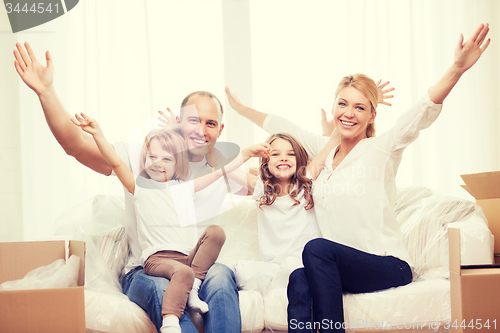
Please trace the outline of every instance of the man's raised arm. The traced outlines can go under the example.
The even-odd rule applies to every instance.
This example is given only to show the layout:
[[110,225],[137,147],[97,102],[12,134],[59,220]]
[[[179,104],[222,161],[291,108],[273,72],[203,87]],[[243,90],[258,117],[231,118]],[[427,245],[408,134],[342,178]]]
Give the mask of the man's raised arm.
[[54,69],[52,59],[48,50],[46,53],[47,66],[45,67],[40,64],[36,58],[34,53],[29,44],[25,42],[26,52],[21,44],[17,43],[14,51],[15,61],[15,67],[22,80],[38,95],[47,123],[53,135],[68,155],[75,157],[79,162],[95,171],[105,175],[109,175],[112,169],[106,162],[100,153],[93,139],[71,123],[71,115],[64,108],[57,95],[53,86],[53,75]]

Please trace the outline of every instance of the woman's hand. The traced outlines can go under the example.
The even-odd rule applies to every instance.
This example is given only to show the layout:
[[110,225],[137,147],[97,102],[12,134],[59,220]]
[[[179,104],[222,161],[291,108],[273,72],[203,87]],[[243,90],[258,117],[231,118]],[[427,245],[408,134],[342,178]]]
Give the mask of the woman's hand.
[[157,118],[164,124],[159,124],[160,127],[171,129],[176,127],[176,126],[180,124],[180,120],[179,119],[173,112],[169,107],[167,107],[168,115],[159,109],[158,113],[162,116]]
[[84,131],[92,135],[93,136],[97,135],[102,134],[102,131],[98,123],[95,119],[88,117],[86,114],[82,113],[80,115],[76,114],[75,115],[76,120],[72,118],[71,119],[71,120],[75,125],[79,127]]
[[485,42],[486,36],[489,30],[489,24],[481,24],[466,42],[463,44],[463,35],[461,34],[457,45],[455,49],[455,59],[453,65],[447,70],[439,81],[429,89],[428,94],[431,101],[436,104],[442,104],[451,91],[459,80],[463,73],[474,65],[488,46],[490,42],[490,38]]
[[42,66],[38,61],[34,53],[29,44],[26,41],[25,45],[27,52],[27,54],[24,49],[18,42],[16,45],[17,50],[14,50],[15,62],[14,62],[16,70],[22,79],[32,90],[36,92],[39,96],[52,86],[54,69],[52,59],[48,50],[45,55],[47,63],[47,66]]
[[455,55],[454,66],[456,67],[460,74],[462,74],[474,65],[486,49],[490,43],[490,39],[484,42],[487,35],[489,31],[489,24],[481,24],[465,43],[463,43],[464,39],[463,35],[461,34],[457,45],[455,49]]
[[376,82],[376,83],[378,90],[378,102],[379,104],[383,104],[388,106],[392,106],[393,105],[389,103],[384,100],[392,98],[395,96],[393,95],[387,95],[388,92],[393,91],[396,89],[394,87],[390,88],[384,90],[384,88],[391,82],[387,81],[386,82],[381,84],[382,80],[381,79]]
[[226,96],[227,94],[228,101],[231,107],[232,108],[233,108],[239,115],[241,110],[244,106],[234,94],[232,94],[228,86],[225,87]]

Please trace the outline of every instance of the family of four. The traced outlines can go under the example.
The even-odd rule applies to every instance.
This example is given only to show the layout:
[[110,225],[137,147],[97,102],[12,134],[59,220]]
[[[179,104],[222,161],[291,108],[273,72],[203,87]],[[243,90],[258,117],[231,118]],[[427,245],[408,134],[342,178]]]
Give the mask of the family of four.
[[[115,175],[123,183],[127,215],[126,229],[130,250],[129,259],[123,283],[123,293],[146,311],[159,332],[197,332],[186,310],[188,306],[203,315],[206,333],[241,332],[238,292],[233,271],[216,261],[225,241],[225,232],[220,226],[211,225],[198,232],[205,211],[219,211],[227,193],[254,196],[258,209],[259,250],[263,261],[279,263],[289,256],[301,257],[302,263],[288,276],[288,319],[290,332],[314,332],[316,322],[344,323],[342,293],[365,293],[405,285],[415,279],[413,265],[402,239],[393,208],[396,197],[395,177],[405,148],[418,137],[420,131],[431,125],[439,116],[443,102],[463,73],[475,64],[489,44],[487,24],[481,24],[468,40],[460,38],[456,46],[453,64],[416,104],[397,119],[393,128],[376,137],[374,123],[378,103],[385,103],[388,90],[361,73],[343,77],[335,91],[332,123],[324,122],[325,136],[311,134],[281,117],[260,112],[244,105],[226,88],[229,104],[237,112],[272,134],[267,140],[244,149],[233,160],[224,160],[214,145],[224,128],[222,103],[213,94],[202,91],[191,93],[182,101],[180,117],[170,116],[168,128],[152,130],[145,136],[139,156],[131,154],[128,145],[122,142],[109,144],[96,120],[84,114],[72,116],[65,111],[53,88],[53,65],[50,53],[46,53],[47,67],[40,65],[28,43],[23,47],[19,44],[14,52],[16,69],[23,81],[38,95],[50,130],[67,153],[89,168],[104,175]],[[259,174],[246,173],[240,166],[252,157],[260,157]],[[345,330],[336,325],[328,328],[319,326],[320,332]],[[139,163],[138,172],[134,172],[133,163]],[[299,322],[305,325],[290,325]]]

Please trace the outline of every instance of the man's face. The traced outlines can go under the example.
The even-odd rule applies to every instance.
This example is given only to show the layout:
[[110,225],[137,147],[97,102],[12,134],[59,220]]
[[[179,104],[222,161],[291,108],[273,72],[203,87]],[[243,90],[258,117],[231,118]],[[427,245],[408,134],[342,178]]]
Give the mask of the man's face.
[[189,159],[193,162],[201,161],[208,152],[208,147],[207,143],[215,143],[220,135],[224,126],[221,122],[222,115],[217,101],[208,96],[197,95],[190,97],[183,111],[183,117],[181,120],[181,132],[185,140],[189,150]]

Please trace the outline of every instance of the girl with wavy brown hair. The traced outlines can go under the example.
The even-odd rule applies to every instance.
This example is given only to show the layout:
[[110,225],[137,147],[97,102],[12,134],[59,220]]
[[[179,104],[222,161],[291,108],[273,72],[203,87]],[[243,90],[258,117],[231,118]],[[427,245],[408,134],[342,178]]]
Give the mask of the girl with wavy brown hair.
[[[260,158],[259,176],[250,174],[240,175],[247,178],[240,180],[234,178],[248,188],[258,206],[258,238],[260,257],[262,261],[281,265],[286,261],[295,268],[301,266],[301,253],[306,243],[312,239],[321,237],[321,235],[313,208],[314,204],[312,196],[312,183],[320,172],[328,154],[338,140],[332,135],[323,149],[312,161],[303,146],[292,135],[285,133],[278,133],[270,136],[266,141],[270,148],[270,153]],[[234,173],[229,177],[235,177]]]

